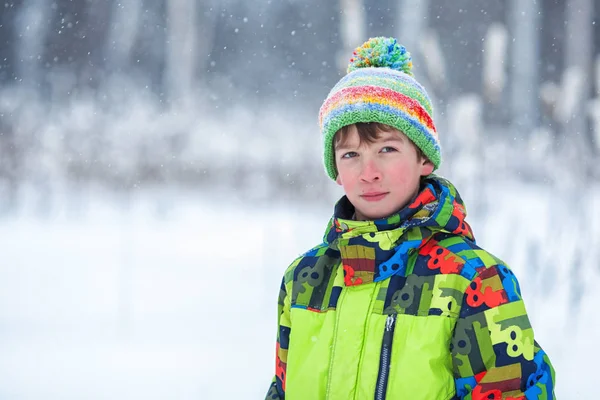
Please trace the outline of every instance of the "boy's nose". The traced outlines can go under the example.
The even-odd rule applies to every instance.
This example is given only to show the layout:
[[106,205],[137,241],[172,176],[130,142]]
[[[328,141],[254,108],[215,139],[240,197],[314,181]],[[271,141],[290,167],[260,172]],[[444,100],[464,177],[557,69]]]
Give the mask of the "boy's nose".
[[381,171],[373,160],[367,160],[364,164],[360,175],[360,179],[365,182],[372,182],[377,181],[381,179]]

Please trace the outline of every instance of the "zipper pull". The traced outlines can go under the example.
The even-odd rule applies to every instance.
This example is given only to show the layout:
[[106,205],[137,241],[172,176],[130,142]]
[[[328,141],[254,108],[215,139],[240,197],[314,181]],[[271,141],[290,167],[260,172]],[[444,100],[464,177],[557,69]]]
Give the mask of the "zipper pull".
[[395,321],[396,315],[397,314],[389,314],[386,320],[386,326],[385,328],[386,332],[390,332],[391,331]]

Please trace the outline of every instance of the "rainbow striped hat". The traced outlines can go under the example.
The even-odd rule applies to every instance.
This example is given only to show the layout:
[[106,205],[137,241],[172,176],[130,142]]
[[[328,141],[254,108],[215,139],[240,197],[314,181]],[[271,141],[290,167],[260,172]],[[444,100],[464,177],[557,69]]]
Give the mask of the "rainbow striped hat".
[[378,37],[372,38],[356,49],[348,67],[347,74],[332,89],[321,107],[319,115],[319,123],[324,142],[324,162],[327,173],[334,181],[337,177],[333,145],[334,136],[342,127],[361,122],[379,122],[393,127],[402,132],[418,146],[437,169],[441,162],[441,149],[436,129],[432,117],[433,111],[430,98],[425,90],[414,78],[412,72],[412,60],[409,52],[393,38]]

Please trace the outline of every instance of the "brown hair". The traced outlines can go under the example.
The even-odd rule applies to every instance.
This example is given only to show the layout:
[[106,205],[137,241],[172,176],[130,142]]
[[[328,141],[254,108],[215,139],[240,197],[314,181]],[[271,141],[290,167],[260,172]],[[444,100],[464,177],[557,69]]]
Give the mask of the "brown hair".
[[[391,132],[397,130],[397,129],[385,124],[379,123],[378,122],[364,123],[361,122],[353,124],[356,126],[359,137],[359,144],[365,142],[369,144],[373,143],[381,136],[381,132]],[[343,146],[347,144],[348,137],[347,133],[351,125],[349,125],[341,128],[334,136],[334,147]],[[410,144],[414,147],[417,153],[418,160],[428,160],[421,149],[417,146],[409,139]]]

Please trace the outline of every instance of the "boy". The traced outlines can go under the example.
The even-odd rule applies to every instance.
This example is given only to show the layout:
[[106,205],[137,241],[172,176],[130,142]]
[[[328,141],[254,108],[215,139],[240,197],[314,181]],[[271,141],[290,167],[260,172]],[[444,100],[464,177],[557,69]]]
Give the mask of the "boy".
[[337,203],[323,242],[294,261],[285,273],[279,296],[279,327],[276,350],[276,372],[267,399],[513,399],[554,399],[554,371],[547,356],[535,341],[515,276],[502,261],[477,246],[472,232],[465,220],[466,212],[459,194],[450,182],[432,174],[441,162],[441,153],[428,95],[413,77],[410,54],[392,38],[373,38],[355,51],[346,75],[331,91],[320,110],[320,125],[324,140],[324,163],[328,175],[344,188],[345,196]]

